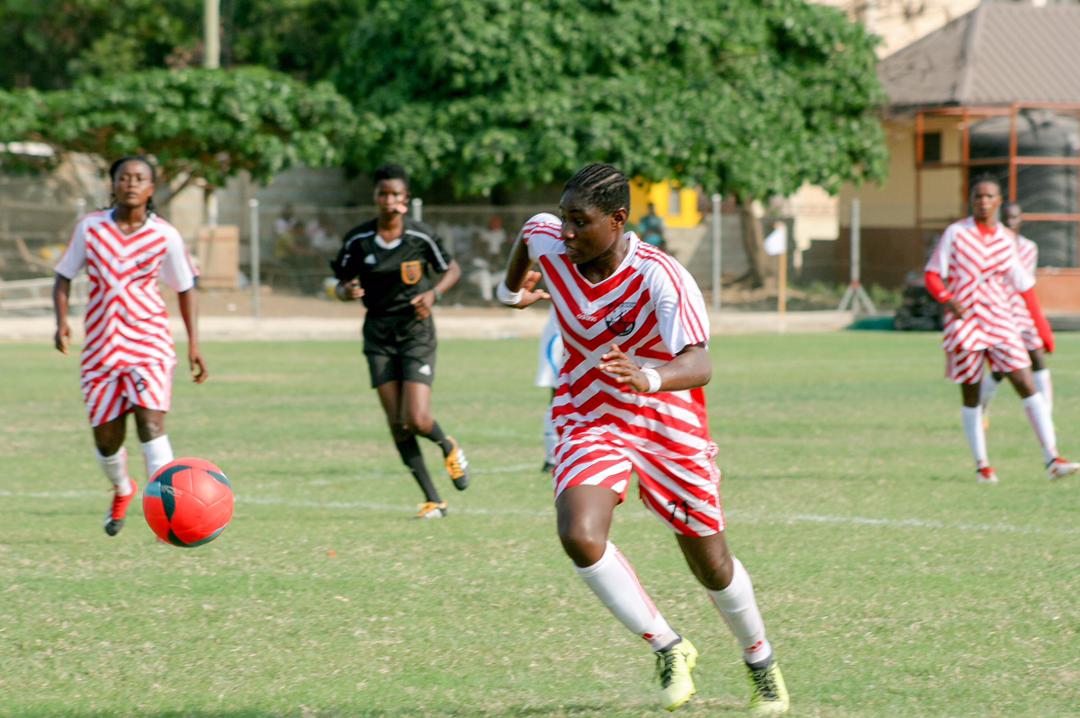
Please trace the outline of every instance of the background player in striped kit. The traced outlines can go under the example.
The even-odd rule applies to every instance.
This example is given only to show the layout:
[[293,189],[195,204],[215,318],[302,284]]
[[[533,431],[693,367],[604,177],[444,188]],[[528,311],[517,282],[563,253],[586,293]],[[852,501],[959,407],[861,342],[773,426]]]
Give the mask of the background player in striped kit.
[[[1052,414],[1053,398],[1051,375],[1045,361],[1044,344],[1038,333],[1036,325],[1022,297],[1014,293],[1011,299],[1014,320],[1032,364],[1032,375],[1036,388],[1044,397]],[[1021,205],[1016,202],[1008,202],[1003,205],[1003,225],[1013,232],[1021,265],[1027,273],[1034,277],[1038,262],[1038,247],[1036,243],[1020,234],[1023,222]],[[989,406],[1004,375],[992,372],[988,376],[984,374],[980,387],[980,404],[983,414],[983,426],[988,426]]]
[[128,506],[136,495],[137,485],[129,478],[124,444],[127,413],[133,413],[149,477],[174,458],[163,422],[170,407],[172,378],[176,360],[166,307],[158,288],[158,278],[178,292],[179,307],[188,336],[188,360],[194,381],[201,385],[209,376],[199,348],[196,313],[195,274],[178,230],[153,212],[152,196],[155,188],[155,171],[145,157],[127,157],[114,162],[110,169],[113,200],[111,209],[93,212],[80,219],[64,256],[57,265],[53,297],[56,317],[55,347],[66,355],[71,334],[67,319],[71,279],[85,266],[91,286],[85,317],[86,337],[81,356],[81,383],[100,465],[114,487],[114,496],[105,518],[105,533],[115,536],[123,526]]
[[341,250],[331,265],[338,282],[336,294],[343,301],[363,300],[366,310],[363,328],[364,352],[369,368],[371,387],[376,389],[400,457],[426,496],[415,517],[424,519],[445,517],[447,508],[430,478],[416,436],[421,435],[439,445],[443,453],[446,469],[456,489],[465,490],[470,479],[466,455],[455,440],[445,434],[431,414],[431,396],[436,360],[436,335],[431,309],[442,294],[454,286],[462,274],[459,266],[443,246],[437,234],[427,225],[407,218],[409,191],[406,171],[398,165],[386,165],[376,169],[374,197],[379,216],[346,232]]
[[1030,368],[1031,363],[1013,318],[1011,299],[1014,292],[1021,296],[1048,352],[1054,348],[1053,334],[1033,290],[1034,279],[1021,265],[1013,235],[998,222],[998,210],[1002,201],[1000,184],[991,177],[975,181],[971,196],[972,216],[948,226],[927,263],[925,278],[928,291],[947,308],[943,347],[946,354],[946,377],[961,385],[963,427],[976,464],[977,482],[991,484],[999,482],[996,473],[989,463],[980,403],[980,383],[987,361],[993,370],[1007,376],[1023,400],[1024,408],[1044,452],[1047,475],[1053,480],[1075,473],[1080,466],[1058,456],[1056,433],[1046,399],[1035,388]]
[[[685,703],[696,692],[691,674],[697,660],[697,649],[671,627],[640,584],[631,565],[608,539],[614,508],[624,500],[632,472],[638,475],[639,493],[646,506],[673,530],[688,564],[742,647],[752,686],[751,710],[758,715],[776,715],[788,710],[788,695],[764,628],[749,575],[726,546],[715,446],[708,433],[703,387],[710,379],[708,316],[699,289],[690,274],[670,256],[624,231],[629,207],[629,184],[623,173],[608,164],[587,165],[567,182],[560,202],[561,220],[549,214],[536,215],[524,226],[512,250],[505,282],[498,289],[500,302],[520,309],[550,296],[558,317],[566,354],[552,411],[559,437],[553,476],[559,537],[578,574],[607,607],[629,630],[645,639],[656,653],[661,705],[672,711]],[[535,289],[540,273],[529,270],[533,261],[540,263],[550,294]]]
[[557,438],[552,412],[553,404],[564,353],[562,338],[559,332],[557,316],[552,308],[542,331],[541,339],[538,351],[538,366],[535,382],[536,386],[550,389],[552,400],[545,413],[544,430],[543,434],[545,450],[545,456],[541,469],[546,474],[555,468],[554,454]]

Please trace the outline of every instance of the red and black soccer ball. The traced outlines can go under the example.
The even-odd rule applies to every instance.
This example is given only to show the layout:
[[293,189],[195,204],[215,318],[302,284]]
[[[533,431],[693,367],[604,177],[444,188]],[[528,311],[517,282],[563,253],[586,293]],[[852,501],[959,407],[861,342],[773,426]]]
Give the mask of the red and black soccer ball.
[[143,510],[147,523],[160,540],[180,547],[193,547],[205,544],[219,536],[231,520],[234,504],[234,497],[230,481],[218,466],[208,461],[196,458],[181,458],[161,467],[150,480],[143,494]]

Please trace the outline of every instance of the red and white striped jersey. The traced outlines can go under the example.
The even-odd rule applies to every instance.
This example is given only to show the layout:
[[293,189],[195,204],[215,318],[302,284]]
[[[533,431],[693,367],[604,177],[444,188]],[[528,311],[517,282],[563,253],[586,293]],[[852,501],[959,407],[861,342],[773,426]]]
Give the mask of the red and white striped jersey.
[[636,440],[647,452],[679,459],[715,450],[708,433],[704,392],[701,388],[651,394],[637,393],[616,382],[614,378],[597,368],[601,358],[614,342],[639,365],[655,367],[671,361],[686,346],[708,342],[709,322],[703,298],[694,278],[673,257],[627,233],[629,248],[624,261],[611,276],[595,284],[586,280],[566,255],[561,235],[561,220],[547,212],[530,218],[521,232],[531,258],[540,264],[557,315],[566,353],[551,414],[561,439],[582,430],[611,431]]
[[[1012,296],[1012,308],[1014,321],[1022,335],[1026,333],[1025,342],[1026,344],[1030,335],[1038,336],[1036,326],[1023,299],[1019,294],[1014,292]],[[1017,239],[1017,250],[1020,263],[1025,272],[1034,277],[1038,259],[1038,247],[1035,242],[1018,234]],[[1041,347],[1041,340],[1038,341]]]
[[999,223],[993,232],[983,233],[973,218],[969,217],[949,226],[942,235],[924,270],[938,273],[944,281],[946,288],[965,310],[966,316],[962,321],[949,313],[945,326],[943,347],[947,351],[981,351],[1001,343],[1018,333],[1012,314],[1012,298],[1014,294],[1028,290],[1034,285],[1034,279],[1021,265],[1012,233]]
[[77,223],[66,252],[54,270],[70,280],[85,266],[91,283],[85,317],[86,338],[82,352],[81,367],[84,380],[129,367],[157,364],[175,365],[175,352],[165,305],[158,288],[158,278],[180,293],[194,287],[195,274],[179,232],[168,222],[153,214],[137,232],[125,236],[115,221],[111,209],[88,214]]

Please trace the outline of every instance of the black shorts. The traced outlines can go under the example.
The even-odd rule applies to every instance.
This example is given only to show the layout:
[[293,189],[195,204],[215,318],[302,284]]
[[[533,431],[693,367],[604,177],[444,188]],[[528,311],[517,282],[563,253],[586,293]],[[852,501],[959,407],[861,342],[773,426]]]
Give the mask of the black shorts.
[[411,381],[429,385],[433,384],[437,344],[433,319],[430,317],[424,320],[417,319],[414,314],[377,317],[367,317],[363,325],[364,353],[368,361],[371,383],[374,388],[391,381]]

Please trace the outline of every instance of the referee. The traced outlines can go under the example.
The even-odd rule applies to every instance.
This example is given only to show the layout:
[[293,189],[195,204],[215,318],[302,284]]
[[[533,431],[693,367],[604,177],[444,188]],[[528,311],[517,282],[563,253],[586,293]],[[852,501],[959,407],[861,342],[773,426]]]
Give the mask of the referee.
[[372,387],[376,389],[399,454],[426,496],[416,518],[443,518],[447,512],[447,503],[441,500],[424,463],[416,435],[420,435],[438,444],[443,452],[447,471],[457,490],[464,490],[469,484],[468,464],[463,451],[454,439],[446,435],[431,414],[431,396],[437,344],[432,312],[433,304],[460,279],[461,270],[430,226],[407,218],[409,191],[407,172],[399,165],[386,165],[376,169],[374,197],[379,216],[348,231],[341,249],[331,265],[338,282],[335,295],[342,301],[362,300],[367,311],[363,327],[364,351],[368,363]]

